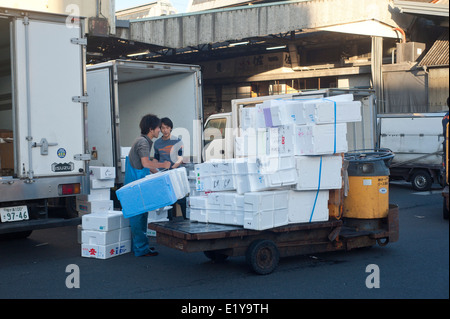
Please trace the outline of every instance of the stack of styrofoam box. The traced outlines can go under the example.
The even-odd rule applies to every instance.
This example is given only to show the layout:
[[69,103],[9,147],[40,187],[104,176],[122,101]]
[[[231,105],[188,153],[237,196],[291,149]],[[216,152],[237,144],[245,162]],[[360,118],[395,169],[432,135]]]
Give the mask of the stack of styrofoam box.
[[110,198],[110,188],[114,187],[115,175],[115,167],[110,167],[90,166],[90,194],[77,196],[76,203],[77,210],[80,216],[87,213],[99,212],[113,210],[113,202]]
[[202,196],[195,196],[190,199],[192,199],[190,203],[191,207],[191,219],[203,222],[207,222],[243,226],[244,220],[244,196],[236,193],[237,192],[213,192]]
[[189,192],[189,185],[185,167],[175,169],[148,175],[143,178],[130,183],[117,190],[116,194],[122,206],[122,211],[125,217],[127,218],[164,207],[173,204],[179,199],[184,198]]
[[129,225],[129,220],[125,219],[121,211],[114,211],[109,211],[99,212],[83,215],[82,218],[81,243],[81,253],[82,257],[87,257],[101,259],[105,259],[127,253],[131,251],[131,231]]
[[232,160],[212,160],[206,163],[196,164],[194,167],[194,172],[196,180],[196,191],[218,191],[233,190],[235,189],[233,171]]
[[[234,187],[228,188],[227,197],[212,187],[201,188],[212,193],[190,197],[191,219],[201,222],[232,224],[230,216],[233,211],[224,209],[226,201],[243,195],[244,205],[243,228],[261,230],[293,223],[301,223],[328,220],[328,202],[330,189],[340,189],[342,185],[342,158],[339,153],[347,152],[347,122],[361,121],[361,103],[353,100],[353,95],[347,94],[323,99],[293,100],[269,100],[257,105],[253,108],[242,108],[240,116],[240,136],[236,138],[235,150],[237,158],[226,161],[232,163],[233,171],[226,173],[234,179]],[[213,185],[213,181],[205,181],[216,173],[209,162],[197,165],[198,170],[202,170],[205,177],[202,185]],[[235,216],[234,220],[243,221]]]

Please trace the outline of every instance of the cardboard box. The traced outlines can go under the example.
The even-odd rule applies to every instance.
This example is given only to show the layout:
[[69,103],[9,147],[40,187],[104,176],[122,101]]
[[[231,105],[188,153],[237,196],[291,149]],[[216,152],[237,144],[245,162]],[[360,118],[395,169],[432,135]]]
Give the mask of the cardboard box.
[[13,143],[0,143],[0,169],[14,169],[14,148]]
[[76,199],[76,210],[80,212],[92,213],[103,212],[112,211],[113,209],[113,201],[111,200],[101,200],[85,201],[78,197]]

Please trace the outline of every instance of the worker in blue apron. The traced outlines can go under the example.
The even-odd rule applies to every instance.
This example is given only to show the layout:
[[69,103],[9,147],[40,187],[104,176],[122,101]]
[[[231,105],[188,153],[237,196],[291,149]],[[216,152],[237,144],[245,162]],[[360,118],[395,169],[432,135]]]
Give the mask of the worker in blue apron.
[[[129,154],[126,158],[125,176],[124,185],[144,177],[152,172],[156,172],[158,168],[170,168],[170,162],[159,163],[150,159],[150,152],[153,143],[151,139],[159,137],[160,127],[160,119],[154,115],[148,114],[143,117],[140,122],[141,136],[136,139],[131,148]],[[156,256],[158,253],[154,248],[149,246],[147,235],[147,225],[148,213],[144,213],[129,218],[132,237],[132,250],[136,256]]]

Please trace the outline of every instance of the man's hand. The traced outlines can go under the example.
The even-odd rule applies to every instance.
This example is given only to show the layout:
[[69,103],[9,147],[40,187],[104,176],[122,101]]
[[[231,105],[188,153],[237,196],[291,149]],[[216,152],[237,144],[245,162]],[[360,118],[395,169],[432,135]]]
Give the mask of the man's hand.
[[162,163],[161,162],[162,166],[161,168],[168,169],[170,169],[171,163],[168,161],[166,161]]

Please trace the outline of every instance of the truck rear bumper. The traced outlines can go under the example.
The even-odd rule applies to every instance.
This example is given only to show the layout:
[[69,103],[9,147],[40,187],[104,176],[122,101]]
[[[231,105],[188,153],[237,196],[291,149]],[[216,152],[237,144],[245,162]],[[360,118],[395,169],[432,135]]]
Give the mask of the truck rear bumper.
[[18,232],[58,227],[68,226],[72,226],[81,224],[81,216],[76,218],[69,219],[59,218],[33,219],[29,220],[7,223],[0,223],[0,234],[4,234]]
[[61,176],[53,177],[37,178],[30,183],[25,180],[10,178],[12,179],[4,178],[0,179],[0,190],[1,198],[0,202],[19,201],[39,199],[60,197],[58,186],[64,184],[68,184],[81,183],[81,193],[85,194],[89,193],[89,177],[84,175],[76,175],[74,176]]

